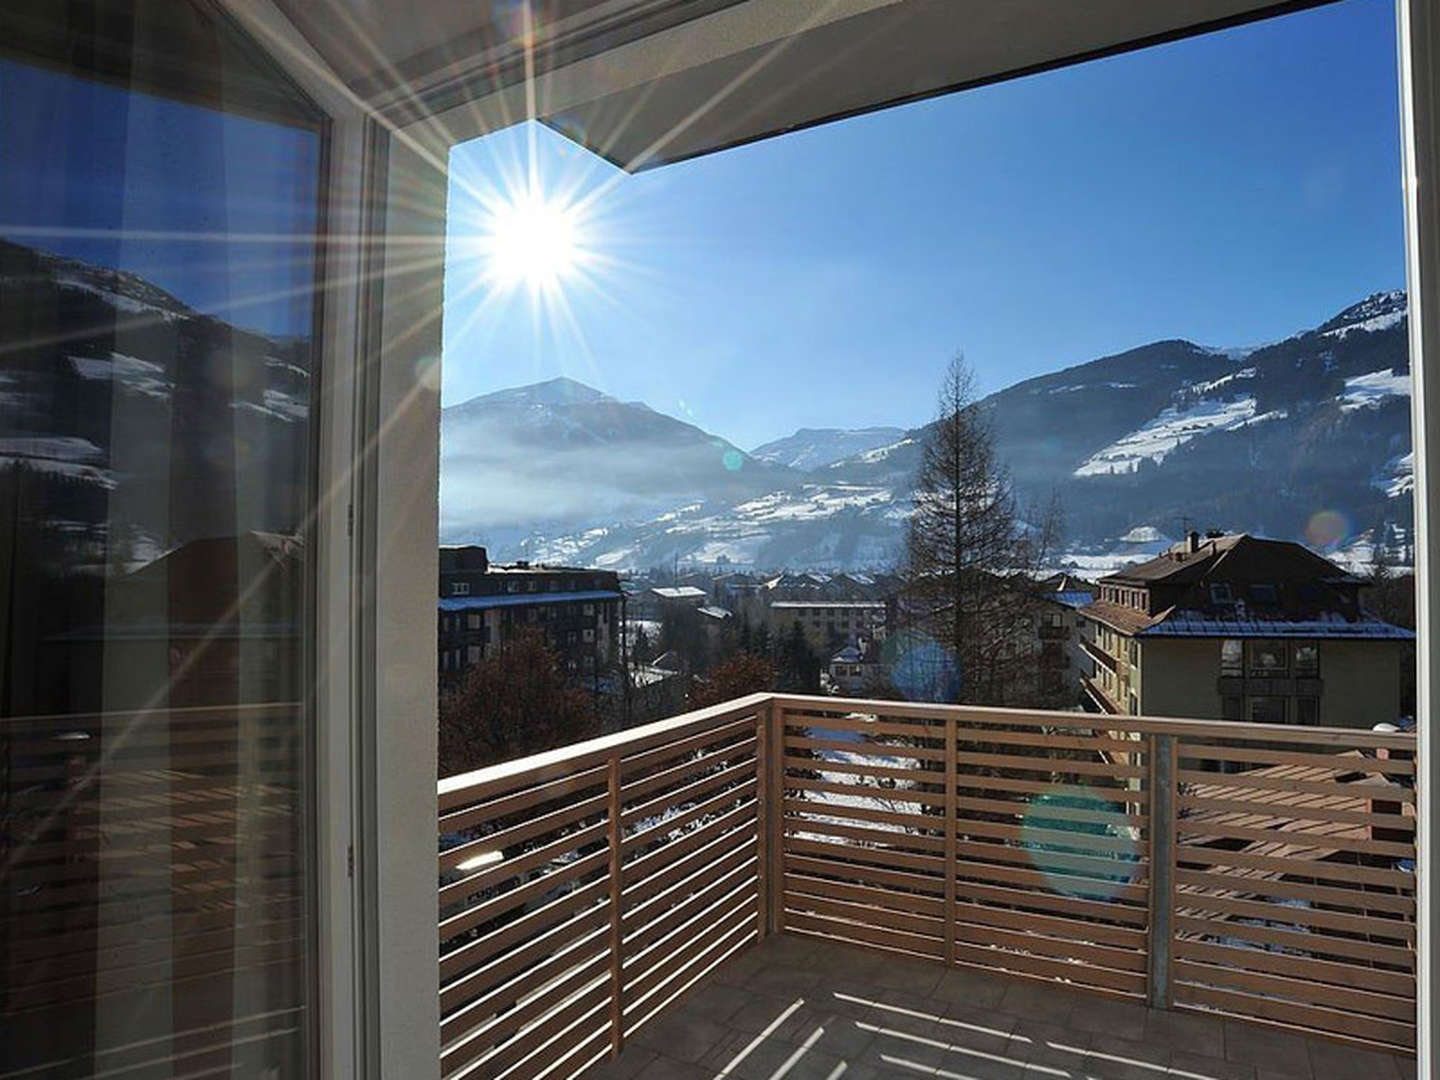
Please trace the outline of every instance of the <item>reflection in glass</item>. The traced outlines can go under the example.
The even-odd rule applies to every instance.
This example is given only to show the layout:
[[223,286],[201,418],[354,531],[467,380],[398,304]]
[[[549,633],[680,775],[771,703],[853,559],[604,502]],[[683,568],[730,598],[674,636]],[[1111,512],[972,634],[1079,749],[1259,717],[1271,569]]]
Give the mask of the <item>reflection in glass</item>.
[[113,40],[92,51],[105,65],[81,70],[42,48],[77,37],[69,26],[0,54],[0,720],[0,851],[5,861],[0,909],[0,1075],[295,1075],[307,1071],[311,932],[306,529],[312,489],[310,464],[316,220],[322,135],[275,73],[256,66],[247,46],[198,10],[171,4],[161,18],[130,17],[128,61],[117,61]]

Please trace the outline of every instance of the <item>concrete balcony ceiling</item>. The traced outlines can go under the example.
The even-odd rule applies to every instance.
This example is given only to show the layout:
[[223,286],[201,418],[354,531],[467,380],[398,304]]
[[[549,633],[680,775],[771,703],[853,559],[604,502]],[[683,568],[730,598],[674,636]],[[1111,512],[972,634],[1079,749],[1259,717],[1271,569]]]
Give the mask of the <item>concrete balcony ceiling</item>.
[[996,81],[1316,4],[1316,0],[1268,4],[1247,0],[1099,0],[1081,5],[1062,0],[525,0],[475,4],[453,0],[425,5],[424,19],[409,5],[379,0],[278,0],[279,5],[354,93],[400,120],[476,101],[534,76],[546,76],[537,88],[535,111],[542,120],[628,170],[643,169],[889,104]]

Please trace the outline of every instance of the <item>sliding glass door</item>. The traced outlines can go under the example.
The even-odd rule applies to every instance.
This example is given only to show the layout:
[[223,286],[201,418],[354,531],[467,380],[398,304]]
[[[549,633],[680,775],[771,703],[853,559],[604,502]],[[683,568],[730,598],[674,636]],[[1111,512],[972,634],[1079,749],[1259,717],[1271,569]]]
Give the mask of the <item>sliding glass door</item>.
[[326,143],[323,118],[223,15],[201,3],[19,3],[0,14],[0,860],[0,1076],[179,1075],[293,1076],[313,1069],[315,907],[312,707],[317,275]]

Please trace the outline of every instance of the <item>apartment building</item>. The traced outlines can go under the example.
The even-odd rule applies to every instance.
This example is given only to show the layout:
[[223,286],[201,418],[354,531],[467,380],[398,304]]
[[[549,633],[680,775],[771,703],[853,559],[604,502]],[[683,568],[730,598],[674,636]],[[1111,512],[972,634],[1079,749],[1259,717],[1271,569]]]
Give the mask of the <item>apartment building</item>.
[[798,622],[813,646],[824,652],[861,638],[875,641],[884,640],[887,604],[882,600],[852,599],[833,600],[781,600],[771,603],[766,610],[766,619],[772,634],[783,635],[791,632],[791,627]]
[[1362,604],[1363,581],[1299,544],[1239,534],[1202,537],[1193,533],[1160,556],[1099,580],[1097,599],[1079,610],[1085,621],[1082,646],[1090,663],[1080,682],[1088,706],[1099,711],[1129,715],[1180,716],[1315,726],[1368,727],[1413,713],[1413,632],[1375,618]]
[[539,632],[559,655],[567,671],[580,677],[596,675],[620,662],[624,596],[614,571],[516,563],[504,565],[490,563],[485,547],[468,546],[441,548],[438,603],[439,669],[442,676],[453,676],[503,647],[506,641],[528,631]]

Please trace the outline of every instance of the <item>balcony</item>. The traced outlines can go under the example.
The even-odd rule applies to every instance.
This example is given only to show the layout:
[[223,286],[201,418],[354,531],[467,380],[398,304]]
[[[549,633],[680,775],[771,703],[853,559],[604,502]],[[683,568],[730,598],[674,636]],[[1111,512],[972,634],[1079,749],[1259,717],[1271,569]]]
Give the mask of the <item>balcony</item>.
[[1091,716],[763,694],[439,782],[439,977],[443,1077],[688,1076],[1230,1076],[1401,1077],[1415,1068],[1414,737],[1402,734],[1188,721]]

